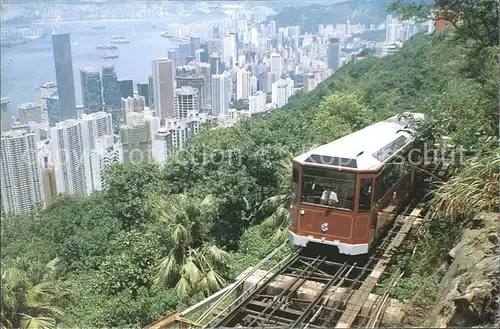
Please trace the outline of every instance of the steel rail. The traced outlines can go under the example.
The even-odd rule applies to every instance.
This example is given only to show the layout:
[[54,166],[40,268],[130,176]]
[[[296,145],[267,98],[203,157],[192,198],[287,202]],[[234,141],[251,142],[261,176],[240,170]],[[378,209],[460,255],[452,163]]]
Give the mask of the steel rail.
[[[405,216],[401,215],[396,217],[395,222],[389,230],[384,237],[375,248],[372,254],[360,273],[347,288],[348,289],[346,298],[343,301],[343,305],[339,305],[337,309],[339,313],[343,313],[345,311],[349,301],[353,295],[356,292],[355,285],[364,282],[360,280],[368,271],[372,265],[375,261],[380,261],[379,256],[381,256],[392,240],[394,238],[393,233],[398,231],[402,227],[401,223],[404,222]],[[418,201],[414,203],[412,199],[400,213],[411,212],[418,205]],[[331,324],[331,322],[337,314],[337,312],[332,312],[327,318],[322,321],[322,326],[326,326]]]
[[404,274],[404,272],[400,273],[399,274],[400,270],[399,267],[396,273],[397,278],[393,278],[390,283],[389,288],[384,294],[381,301],[377,307],[375,311],[375,314],[369,318],[367,325],[366,323],[366,328],[374,328],[377,324],[380,318],[380,316],[389,298],[391,288],[395,287],[398,282],[402,277]]
[[[219,321],[215,327],[222,327],[224,323],[228,322],[237,314],[239,309],[243,308],[252,298],[266,289],[270,282],[271,282],[279,275],[283,272],[299,258],[299,252],[297,249],[295,252],[290,254],[279,263],[272,268],[276,268],[284,263],[284,265],[276,271],[259,287],[256,286],[267,276],[263,276],[253,287],[257,287],[246,299],[241,301],[239,305],[230,311],[228,315]],[[228,306],[220,313],[215,317],[208,322],[204,327],[205,328],[222,314],[223,314],[233,306],[238,301],[245,297],[245,294],[241,294],[235,301]]]
[[[313,316],[308,322],[304,328],[305,329],[306,329],[314,322],[330,299],[331,297],[338,288],[340,286],[341,286],[345,278],[345,275],[341,280],[336,286],[330,293],[326,299],[325,298],[322,304],[318,309]],[[346,275],[347,277],[353,268],[351,266],[351,268],[347,274]]]
[[[384,237],[379,240],[366,258],[362,258],[362,266],[351,265],[349,273],[345,275],[344,266],[341,262],[329,261],[324,257],[317,265],[318,259],[323,256],[308,252],[303,248],[300,254],[295,253],[278,264],[282,266],[268,278],[267,274],[249,289],[207,323],[206,327],[223,315],[223,317],[215,326],[234,325],[251,326],[257,324],[261,326],[273,323],[280,324],[293,321],[292,328],[299,325],[309,318],[312,312],[317,310],[307,324],[310,329],[319,327],[312,322],[318,322],[327,325],[344,313],[354,301],[350,301],[356,291],[361,288],[376,264],[385,264],[393,255],[392,241],[396,238],[403,227],[407,228],[406,220],[415,208],[419,208],[421,194],[411,194],[407,200],[394,214],[393,224],[386,231]],[[313,302],[290,298],[308,279],[326,285]],[[321,299],[332,285],[338,282],[338,275],[343,275],[341,282],[338,286],[347,287],[346,298],[335,308],[327,307],[328,299],[326,305]],[[293,277],[293,281],[274,298],[263,293],[279,275]],[[298,301],[305,306],[283,308],[284,303]],[[379,318],[383,310],[379,306],[374,310]],[[301,314],[297,314],[302,307],[307,307]],[[261,281],[265,281],[261,286],[253,290]],[[383,303],[387,303],[388,297],[384,295]],[[348,312],[354,313],[358,306]],[[327,274],[335,271],[333,276]],[[332,311],[325,314],[326,310]],[[229,314],[223,314],[229,310]],[[358,272],[353,275],[352,271]],[[319,303],[323,303],[318,308]]]
[[250,271],[243,277],[238,280],[231,289],[227,291],[224,295],[219,298],[218,301],[202,314],[195,322],[200,323],[209,315],[221,304],[224,299],[236,290],[239,285],[243,283],[247,278],[254,274],[257,269],[260,269],[261,266],[280,251],[287,245],[287,242],[283,242],[279,247],[274,250],[263,259]]
[[[285,298],[290,297],[292,293],[296,291],[307,280],[305,276],[307,273],[307,278],[313,274],[314,274],[314,269],[326,259],[326,256],[321,259],[319,255],[315,260],[308,265],[301,273],[299,277],[295,278],[292,284],[289,285],[287,289],[285,289],[277,296],[273,299],[272,303],[267,306],[261,313],[262,314],[267,312],[271,308],[273,308],[266,318],[262,324],[268,321],[277,310],[284,302],[279,300],[284,297],[286,293],[287,294]],[[253,319],[247,327],[251,327],[255,323],[257,319]],[[279,302],[276,308],[272,307],[279,301]],[[298,285],[297,283],[302,280]]]
[[[348,263],[344,263],[338,270],[334,275],[330,281],[325,285],[320,293],[316,297],[308,306],[304,311],[300,317],[296,319],[296,320],[291,326],[291,328],[295,328],[298,324],[302,323],[311,312],[315,308],[322,298],[327,291],[341,275],[348,276],[351,271],[355,265],[353,265],[349,271],[345,275],[344,273]],[[338,283],[333,290],[334,292],[338,287]]]
[[[345,299],[345,304],[343,305],[347,305],[347,301],[351,298],[355,291],[355,288],[356,284],[359,284],[363,281],[359,280],[368,273],[367,272],[372,268],[370,268],[375,260],[378,260],[377,255],[378,254],[372,254],[369,259],[363,268],[361,268],[361,272],[353,279],[352,278],[352,283],[348,286],[346,291],[347,297],[347,299]],[[332,320],[336,314],[336,312],[331,312],[329,317],[323,320],[323,321],[322,325],[325,326],[331,323]],[[342,312],[342,305],[338,306],[337,311]]]

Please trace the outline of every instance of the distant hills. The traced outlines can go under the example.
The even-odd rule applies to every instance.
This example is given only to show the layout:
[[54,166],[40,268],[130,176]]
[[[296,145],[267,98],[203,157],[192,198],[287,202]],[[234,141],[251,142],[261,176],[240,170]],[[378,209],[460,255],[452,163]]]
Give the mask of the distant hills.
[[292,5],[282,8],[277,15],[269,18],[274,19],[279,27],[295,25],[300,25],[301,32],[312,32],[317,30],[319,24],[341,24],[346,22],[346,20],[350,20],[351,24],[378,24],[382,23],[386,15],[385,8],[392,0],[348,0],[334,3],[328,2],[310,4],[308,1],[309,6],[296,6],[295,1]]

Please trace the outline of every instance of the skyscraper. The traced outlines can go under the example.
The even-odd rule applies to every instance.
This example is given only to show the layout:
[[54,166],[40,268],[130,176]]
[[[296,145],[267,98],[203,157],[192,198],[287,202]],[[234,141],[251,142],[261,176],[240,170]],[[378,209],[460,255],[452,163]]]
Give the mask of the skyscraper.
[[257,92],[258,88],[257,90],[258,78],[254,75],[250,77],[250,94],[248,95],[252,95]]
[[278,79],[281,78],[282,72],[283,74],[282,63],[282,58],[280,54],[276,53],[272,53],[270,56],[270,72],[272,72],[276,74]]
[[145,106],[149,107],[150,106],[149,99],[150,99],[149,92],[149,84],[147,83],[137,83],[137,90],[139,95],[144,97],[145,99]]
[[190,37],[190,55],[194,55],[196,50],[200,48],[201,40],[199,37]]
[[207,41],[207,45],[208,55],[210,56],[213,54],[221,54],[223,51],[223,43],[221,40],[217,39],[211,39]]
[[248,98],[250,94],[250,79],[251,73],[249,72],[245,69],[239,69],[237,73],[237,82],[236,80],[237,88],[237,97],[236,95],[237,100],[244,99],[248,99]]
[[82,137],[83,149],[89,151],[95,148],[96,140],[105,135],[112,135],[112,121],[111,114],[102,111],[89,114],[82,114],[81,125]]
[[69,119],[73,119],[77,117],[76,108],[75,91],[74,82],[72,61],[70,37],[69,32],[64,34],[53,34],[52,36],[54,63],[55,63],[56,79],[58,88],[59,104],[60,109],[59,114],[59,121]]
[[219,75],[212,75],[212,115],[217,116],[229,116],[229,105],[231,97],[231,78],[228,74],[224,73]]
[[[150,161],[152,158],[152,142],[151,123],[143,118],[139,118],[139,119],[129,124],[120,126],[120,140],[122,144],[123,154],[123,163],[145,161]],[[139,116],[139,113],[132,113]]]
[[303,87],[305,92],[308,92],[313,90],[316,86],[315,74],[313,73],[308,73],[304,74],[304,80]]
[[121,103],[120,86],[116,74],[115,70],[113,65],[102,66],[102,73],[103,95],[103,99],[105,107],[118,108],[120,107]]
[[19,118],[19,122],[22,124],[27,124],[30,122],[42,123],[42,109],[41,105],[31,102],[27,102],[29,103],[24,103],[19,105],[18,108]]
[[340,46],[339,39],[337,38],[330,38],[327,50],[327,56],[328,68],[337,71],[341,66],[340,50]]
[[263,91],[259,91],[254,94],[255,95],[249,96],[249,110],[250,114],[255,114],[257,113],[264,112],[266,108],[266,95]]
[[237,47],[235,34],[231,34],[224,36],[223,53],[223,60],[225,64],[225,66],[229,68],[233,65],[236,60],[237,52]]
[[149,101],[149,106],[151,110],[155,110],[156,112],[155,103],[154,91],[155,93],[154,85],[154,81],[152,76],[151,74],[148,78],[148,83]]
[[91,151],[88,158],[86,178],[86,182],[88,193],[90,193],[95,190],[101,190],[106,186],[103,174],[104,169],[109,165],[121,162],[121,153],[119,147],[114,143],[114,139],[112,135],[105,135],[96,140],[95,148]]
[[174,109],[175,119],[182,119],[187,118],[189,113],[193,111],[199,111],[199,106],[197,98],[197,94],[198,94],[197,90],[192,87],[188,86],[184,86],[176,90],[175,94]]
[[[102,111],[89,114],[83,114],[81,121],[81,133],[83,149],[83,156],[86,184],[87,194],[89,194],[100,186],[102,186],[95,182],[100,180],[100,172],[95,172],[96,165],[95,150],[98,145],[98,141],[105,136],[110,136],[112,140],[112,121],[111,114]],[[99,178],[95,178],[98,174]]]
[[49,123],[50,126],[54,126],[58,121],[59,123],[60,114],[59,116],[60,110],[60,106],[58,94],[58,93],[57,89],[56,91],[52,92],[49,96],[45,97],[46,107],[47,105],[47,111]]
[[201,104],[200,109],[206,109],[210,107],[211,101],[211,75],[212,77],[210,65],[209,63],[199,63],[198,68],[200,74],[204,79],[204,84],[202,93],[205,97],[203,101],[200,101]]
[[188,63],[187,59],[190,55],[190,43],[180,43],[178,47],[179,50],[178,55],[179,56],[178,59],[176,59],[177,66],[185,65]]
[[188,76],[176,76],[176,84],[178,88],[181,88],[187,86],[193,87],[197,93],[198,108],[203,108],[203,106],[206,102],[207,97],[206,94],[208,90],[205,87],[205,77],[201,75],[195,74]]
[[87,196],[84,162],[84,147],[82,137],[82,131],[81,122],[77,120],[72,119],[58,122],[54,127],[50,128],[51,143],[58,193],[83,196]]
[[263,72],[259,74],[258,79],[257,89],[260,91],[262,91],[265,93],[267,93],[268,89],[267,84],[267,77],[269,72]]
[[273,38],[276,37],[277,32],[276,27],[276,21],[272,20],[271,22],[270,20],[269,27],[269,36]]
[[92,113],[102,111],[103,107],[102,88],[100,73],[97,69],[90,67],[84,67],[80,69],[81,88],[82,90],[82,97],[83,105],[85,113]]
[[172,134],[167,127],[162,127],[158,132],[154,134],[153,138],[152,147],[152,154],[153,158],[157,163],[161,163],[165,161],[172,155],[174,150],[172,140]]
[[119,79],[118,82],[120,86],[120,94],[122,98],[133,97],[133,80],[131,79]]
[[134,95],[134,97],[132,97],[122,98],[122,109],[124,113],[123,115],[125,116],[130,112],[135,112],[139,113],[145,110],[145,97],[138,95]]
[[1,131],[7,131],[11,129],[11,125],[13,121],[12,115],[11,102],[9,98],[1,98],[1,110],[0,115],[1,127]]
[[266,80],[267,84],[266,88],[266,92],[272,92],[272,87],[273,83],[280,79],[279,78],[276,73],[272,72],[267,72],[267,78]]
[[43,201],[41,170],[37,155],[36,135],[23,130],[17,130],[2,133],[0,144],[0,169],[1,185],[1,212],[9,214],[18,214],[30,212],[34,206]]
[[115,70],[113,65],[102,66],[102,75],[103,95],[104,107],[105,111],[112,114],[113,124],[114,127],[117,127],[122,119],[121,102],[120,86],[117,78]]
[[35,87],[36,97],[36,103],[40,105],[44,111],[48,111],[47,110],[46,98],[50,96],[52,93],[57,91],[57,84],[53,82],[46,82],[48,83],[44,83],[39,86]]
[[174,73],[174,68],[172,60],[165,58],[158,58],[153,61],[153,75],[154,87],[155,107],[157,114],[161,119],[174,117],[174,92],[175,88]]
[[201,50],[202,50],[199,57],[200,62],[204,63],[208,63],[209,58],[208,47],[207,43],[205,42],[201,42],[199,48]]
[[293,90],[293,80],[289,79],[283,80],[285,79],[280,79],[272,84],[272,102],[279,108],[287,104],[289,98],[292,94]]
[[45,167],[42,168],[42,184],[43,188],[44,202],[46,207],[53,203],[57,196],[57,186],[55,172],[54,167],[49,165],[45,162]]
[[224,66],[219,55],[213,55],[209,57],[209,58],[211,70],[211,74],[214,75],[221,74],[224,70]]

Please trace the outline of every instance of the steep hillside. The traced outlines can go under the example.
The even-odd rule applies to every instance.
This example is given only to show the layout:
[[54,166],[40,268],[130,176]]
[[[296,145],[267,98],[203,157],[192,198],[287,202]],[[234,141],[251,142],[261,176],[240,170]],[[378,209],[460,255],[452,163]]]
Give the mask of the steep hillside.
[[[242,269],[257,262],[281,241],[286,223],[286,212],[276,210],[284,204],[279,196],[288,195],[289,171],[283,161],[315,145],[327,142],[393,114],[408,111],[425,112],[435,135],[449,135],[451,144],[467,147],[466,162],[471,154],[482,157],[495,150],[495,138],[498,127],[495,106],[496,86],[491,83],[497,64],[486,56],[478,70],[472,54],[446,34],[438,38],[425,36],[412,39],[395,55],[381,59],[371,58],[347,65],[310,93],[296,96],[286,107],[260,117],[245,120],[231,128],[206,129],[193,139],[188,149],[179,153],[162,166],[147,164],[113,166],[107,173],[109,188],[85,198],[60,197],[52,206],[29,215],[1,219],[2,291],[2,315],[16,328],[26,314],[36,314],[36,302],[43,302],[55,308],[42,314],[65,324],[85,327],[142,326],[175,309],[180,309],[215,291]],[[457,213],[447,213],[444,205],[437,220],[456,216],[465,228],[470,216],[496,203],[493,183],[483,195],[487,202],[476,202],[471,214],[462,212],[464,199],[455,199]],[[441,248],[439,254],[417,275],[430,277],[431,270],[448,251]],[[25,295],[41,285],[49,287],[47,300],[35,294],[35,300],[26,300]],[[482,182],[490,182],[491,177],[472,172],[467,176]],[[410,297],[416,290],[415,281],[407,280],[413,288],[404,290]],[[274,203],[264,202],[275,195]],[[446,190],[435,199],[445,197]]]

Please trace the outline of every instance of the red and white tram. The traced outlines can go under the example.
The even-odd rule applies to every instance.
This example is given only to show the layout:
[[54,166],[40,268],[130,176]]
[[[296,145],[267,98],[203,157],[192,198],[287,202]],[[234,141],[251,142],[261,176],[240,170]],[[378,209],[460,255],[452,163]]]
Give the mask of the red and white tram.
[[391,214],[397,211],[411,191],[415,178],[415,164],[421,158],[423,142],[413,136],[410,123],[421,120],[423,115],[413,114],[412,120],[401,116],[395,116],[367,127],[337,140],[314,149],[293,159],[292,197],[289,226],[289,239],[294,245],[305,246],[309,243],[321,243],[338,247],[340,253],[352,255],[366,254],[376,237],[380,236],[390,224]]

